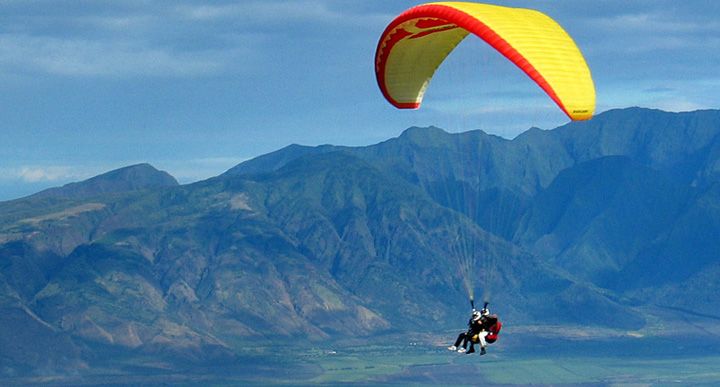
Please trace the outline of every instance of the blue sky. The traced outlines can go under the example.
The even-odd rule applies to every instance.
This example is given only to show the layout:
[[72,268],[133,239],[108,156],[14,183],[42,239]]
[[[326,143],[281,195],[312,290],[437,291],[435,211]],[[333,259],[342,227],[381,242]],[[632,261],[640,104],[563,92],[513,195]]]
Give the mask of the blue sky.
[[[186,183],[217,175],[241,161],[293,144],[369,145],[399,135],[406,127],[436,125],[452,132],[478,129],[510,139],[533,125],[550,130],[568,120],[523,74],[476,39],[467,39],[439,70],[428,91],[420,111],[396,111],[383,98],[376,85],[373,69],[374,50],[383,28],[400,12],[422,2],[373,0],[149,1],[63,1],[3,0],[0,7],[0,200],[7,200],[139,162],[148,162]],[[599,112],[618,107],[640,106],[680,111],[720,107],[720,1],[496,1],[500,5],[536,8],[554,18],[574,37],[591,67],[597,90]]]

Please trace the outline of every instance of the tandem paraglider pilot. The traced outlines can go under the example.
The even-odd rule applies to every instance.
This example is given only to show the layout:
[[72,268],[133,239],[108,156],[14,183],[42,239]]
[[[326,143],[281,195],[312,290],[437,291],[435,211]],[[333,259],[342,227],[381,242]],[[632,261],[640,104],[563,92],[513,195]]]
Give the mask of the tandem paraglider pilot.
[[[483,309],[479,311],[473,309],[472,315],[468,323],[468,328],[467,332],[461,332],[458,336],[454,345],[448,347],[449,350],[470,354],[475,352],[474,344],[480,344],[480,355],[486,354],[486,348],[489,343],[493,343],[497,340],[502,324],[494,313],[492,315],[487,307],[488,303],[485,303]],[[467,349],[468,342],[470,345],[470,350]]]

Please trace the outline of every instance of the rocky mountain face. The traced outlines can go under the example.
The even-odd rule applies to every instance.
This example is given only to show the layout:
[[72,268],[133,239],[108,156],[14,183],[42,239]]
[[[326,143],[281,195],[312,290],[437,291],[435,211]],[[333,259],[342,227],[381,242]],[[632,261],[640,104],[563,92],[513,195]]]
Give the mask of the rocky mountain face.
[[[238,360],[246,343],[366,337],[395,332],[438,330],[457,327],[467,308],[465,283],[473,284],[478,298],[489,297],[505,319],[516,324],[575,324],[637,330],[647,322],[643,306],[662,305],[712,315],[719,306],[720,238],[720,111],[704,111],[681,114],[642,109],[627,109],[606,112],[588,122],[574,123],[549,131],[532,129],[511,141],[477,131],[451,135],[438,128],[410,128],[398,137],[370,147],[305,147],[294,145],[244,163],[215,178],[185,186],[147,164],[133,166],[0,205],[0,375],[51,372],[58,369],[91,367],[109,357],[148,356],[163,362],[213,363]],[[47,345],[59,349],[44,355]]]
[[[572,123],[550,131],[531,129],[511,141],[477,131],[451,135],[437,128],[410,128],[399,137],[371,147],[334,149],[352,154],[420,188],[438,203],[463,213],[483,229],[536,255],[578,278],[629,297],[639,297],[644,301],[676,306],[691,304],[703,313],[718,310],[717,298],[706,296],[696,303],[696,298],[655,286],[668,282],[675,289],[717,289],[717,282],[709,282],[707,273],[717,271],[720,231],[715,198],[720,180],[720,111],[710,110],[685,113],[670,113],[657,110],[632,108],[606,112],[587,122]],[[267,172],[278,166],[277,161],[291,153],[288,148],[253,160],[254,172],[264,163]],[[304,154],[329,152],[327,147],[303,149]],[[226,173],[242,175],[247,167],[242,164]]]

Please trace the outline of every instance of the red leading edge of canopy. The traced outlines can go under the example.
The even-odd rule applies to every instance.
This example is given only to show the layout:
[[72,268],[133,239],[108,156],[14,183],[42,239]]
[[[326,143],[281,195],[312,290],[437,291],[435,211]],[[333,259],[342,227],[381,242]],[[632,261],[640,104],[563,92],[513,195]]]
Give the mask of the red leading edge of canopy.
[[[376,50],[375,67],[377,82],[385,98],[394,106],[401,109],[418,109],[421,103],[402,103],[395,100],[391,97],[386,85],[385,74],[388,54],[399,41],[414,34],[398,27],[402,24],[415,19],[420,19],[418,23],[427,18],[434,18],[443,19],[460,27],[478,36],[515,64],[543,89],[554,102],[572,119],[570,114],[553,89],[540,73],[529,63],[525,57],[494,31],[482,22],[464,12],[446,5],[430,4],[432,5],[422,5],[411,8],[402,13],[389,24],[381,36]],[[436,32],[445,31],[449,28],[440,28],[422,32],[423,36]],[[439,28],[444,23],[438,23]]]

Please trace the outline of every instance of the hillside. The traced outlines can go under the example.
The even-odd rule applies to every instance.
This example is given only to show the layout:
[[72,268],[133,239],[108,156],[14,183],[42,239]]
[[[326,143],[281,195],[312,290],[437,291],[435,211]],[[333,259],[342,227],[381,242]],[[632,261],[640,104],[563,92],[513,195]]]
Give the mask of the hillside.
[[[336,148],[360,157],[381,169],[422,189],[439,204],[462,212],[482,228],[539,256],[569,274],[604,288],[665,306],[686,307],[689,301],[700,312],[713,314],[720,304],[707,294],[718,289],[720,284],[708,279],[707,271],[715,272],[719,257],[716,252],[720,234],[715,196],[720,178],[720,111],[712,110],[678,113],[638,108],[607,111],[586,122],[575,122],[553,130],[531,129],[510,141],[480,131],[452,134],[437,128],[410,128],[398,137],[373,146],[357,148]],[[292,159],[282,150],[264,157],[264,162]],[[699,303],[690,289],[704,289]],[[304,149],[305,153],[329,151],[327,147]],[[227,173],[243,173],[242,164]],[[654,287],[658,282],[666,285],[660,293]],[[255,173],[261,170],[255,161]]]
[[[714,316],[718,307],[720,251],[720,111],[670,113],[639,108],[605,112],[589,122],[574,123],[549,131],[533,129],[510,141],[478,131],[451,134],[437,128],[410,128],[398,137],[370,147],[292,146],[244,163],[213,179],[181,186],[172,177],[143,163],[0,205],[0,297],[3,374],[36,374],[41,370],[94,367],[114,356],[124,358],[153,357],[157,368],[243,361],[244,349],[252,343],[316,342],[455,329],[467,311],[464,279],[473,280],[478,299],[487,295],[509,326],[545,324],[631,330],[641,329],[652,321],[654,307],[682,308],[698,315]],[[51,356],[39,356],[44,346],[55,348]]]

